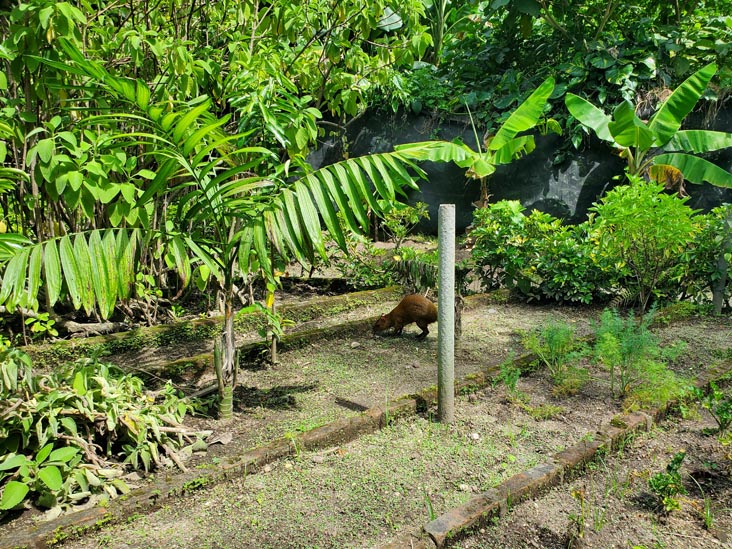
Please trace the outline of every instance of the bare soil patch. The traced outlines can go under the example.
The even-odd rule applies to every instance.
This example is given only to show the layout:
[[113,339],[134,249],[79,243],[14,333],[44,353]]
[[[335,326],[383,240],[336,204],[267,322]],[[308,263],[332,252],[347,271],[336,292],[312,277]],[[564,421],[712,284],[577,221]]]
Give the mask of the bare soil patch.
[[[521,471],[543,462],[548,456],[581,440],[622,410],[603,382],[591,381],[578,395],[557,399],[551,395],[551,383],[541,371],[520,379],[518,389],[528,396],[528,406],[518,405],[501,384],[458,396],[455,425],[445,426],[433,422],[431,409],[422,415],[400,419],[382,431],[332,449],[316,452],[298,451],[294,457],[273,463],[262,472],[196,490],[161,509],[65,542],[63,547],[254,547],[377,547],[421,527],[426,522]],[[571,483],[560,486],[539,499],[517,505],[505,519],[476,528],[472,535],[454,542],[459,547],[566,547],[580,507],[572,492],[585,493],[584,536],[576,547],[716,547],[726,543],[732,526],[729,458],[715,437],[702,434],[712,421],[703,412],[663,423],[662,427],[629,443],[618,457],[609,455]],[[190,426],[214,428],[213,437],[231,441],[213,446],[187,463],[204,471],[225,458],[271,440],[310,429],[436,384],[436,328],[424,342],[416,339],[418,328],[411,326],[402,338],[374,337],[368,332],[347,338],[324,339],[281,354],[278,366],[241,371],[235,422],[225,426],[206,418],[191,418]],[[463,312],[463,336],[456,348],[456,380],[522,353],[521,334],[553,319],[572,323],[580,335],[589,333],[600,312],[595,308],[476,302]],[[730,357],[731,326],[728,319],[696,318],[657,329],[665,342],[685,340],[689,347],[671,366],[689,376]],[[689,494],[680,511],[665,517],[653,504],[647,489],[647,476],[663,469],[671,456],[682,448],[688,452],[683,471]],[[714,526],[707,530],[697,511],[708,496],[713,502]],[[359,312],[367,318],[388,311],[393,302]],[[540,415],[534,411],[556,407],[555,413]],[[693,475],[705,494],[694,487]]]

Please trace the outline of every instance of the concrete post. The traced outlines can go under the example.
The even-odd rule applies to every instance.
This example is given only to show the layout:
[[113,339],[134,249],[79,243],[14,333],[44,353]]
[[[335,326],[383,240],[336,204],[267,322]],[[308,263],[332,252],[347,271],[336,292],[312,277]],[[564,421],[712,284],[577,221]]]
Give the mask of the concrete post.
[[438,312],[438,420],[443,423],[452,423],[454,419],[454,358],[455,280],[455,204],[444,204],[439,206],[438,224],[439,281]]

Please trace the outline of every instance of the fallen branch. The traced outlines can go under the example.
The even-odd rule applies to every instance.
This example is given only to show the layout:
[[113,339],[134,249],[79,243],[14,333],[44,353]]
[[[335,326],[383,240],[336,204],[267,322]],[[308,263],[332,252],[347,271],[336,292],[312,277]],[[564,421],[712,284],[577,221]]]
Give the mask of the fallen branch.
[[112,322],[80,323],[74,321],[59,319],[56,325],[69,333],[71,338],[87,337],[97,335],[101,335],[129,330],[129,325],[122,322]]
[[163,443],[162,446],[165,450],[169,458],[177,465],[180,470],[184,472],[189,472],[185,466],[178,456],[168,445]]

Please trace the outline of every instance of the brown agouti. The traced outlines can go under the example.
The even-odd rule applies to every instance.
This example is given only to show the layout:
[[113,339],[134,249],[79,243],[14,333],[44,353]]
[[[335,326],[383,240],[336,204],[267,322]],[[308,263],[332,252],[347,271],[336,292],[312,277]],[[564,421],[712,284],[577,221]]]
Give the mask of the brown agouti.
[[404,326],[408,325],[415,322],[422,332],[418,337],[420,340],[426,338],[429,332],[428,325],[437,320],[437,308],[431,301],[419,294],[413,294],[404,297],[398,305],[389,313],[381,316],[376,322],[373,327],[374,334],[381,332],[390,328],[394,328],[393,335],[400,335]]

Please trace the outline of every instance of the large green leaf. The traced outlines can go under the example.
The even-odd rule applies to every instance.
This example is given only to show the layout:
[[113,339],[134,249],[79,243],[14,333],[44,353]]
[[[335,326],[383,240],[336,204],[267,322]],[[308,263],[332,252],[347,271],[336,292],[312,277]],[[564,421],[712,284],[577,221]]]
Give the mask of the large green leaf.
[[116,269],[116,240],[112,231],[107,231],[103,240],[99,231],[92,231],[89,236],[88,245],[91,270],[90,274],[92,279],[96,303],[103,319],[107,319],[113,313],[118,294],[118,275]]
[[63,479],[60,471],[58,467],[52,465],[41,468],[38,472],[39,477],[48,488],[55,491],[61,489],[63,485]]
[[692,75],[679,86],[674,91],[661,106],[658,111],[650,120],[649,127],[656,137],[655,145],[660,147],[665,145],[679,130],[684,119],[691,111],[701,97],[709,82],[716,72],[717,68],[715,64],[709,64]]
[[27,263],[30,252],[30,248],[23,248],[14,256],[10,260],[5,270],[0,291],[0,304],[5,304],[10,309],[14,309],[18,304],[25,289],[27,270]]
[[24,483],[11,480],[4,485],[3,489],[2,498],[0,498],[0,510],[7,510],[12,509],[21,503],[25,498],[29,491],[29,487]]
[[654,164],[665,164],[673,166],[678,169],[683,173],[685,179],[693,183],[699,184],[706,182],[719,187],[732,188],[732,174],[710,162],[704,159],[690,155],[681,153],[667,153],[653,157]]
[[42,246],[34,246],[31,251],[28,265],[27,286],[26,294],[21,301],[22,306],[34,310],[38,310],[38,295],[41,284],[41,275],[43,251]]
[[613,111],[613,120],[608,124],[608,128],[616,143],[622,147],[631,148],[636,148],[645,152],[652,147],[654,142],[654,136],[651,130],[636,116],[634,108],[629,102],[624,101]]
[[59,300],[62,284],[62,279],[61,266],[56,241],[53,240],[46,243],[44,247],[44,265],[46,288],[48,295],[49,302],[52,306]]
[[115,255],[118,278],[117,285],[119,298],[125,300],[131,297],[134,285],[136,272],[136,263],[137,247],[139,239],[139,231],[132,231],[130,235],[126,230],[119,230],[117,234]]
[[705,130],[686,130],[677,132],[666,144],[663,148],[666,151],[683,151],[693,153],[703,153],[732,147],[732,133],[721,132]]
[[81,303],[87,315],[91,314],[94,308],[95,302],[95,279],[99,277],[92,269],[89,245],[83,234],[78,234],[74,236],[73,251],[80,276],[78,283],[81,297]]
[[82,305],[82,297],[81,280],[82,276],[76,261],[73,246],[69,236],[63,236],[59,242],[59,253],[61,264],[63,268],[64,277],[74,308],[79,309]]
[[616,143],[608,127],[612,119],[601,110],[588,101],[578,96],[568,92],[565,97],[565,103],[570,113],[583,125],[593,130],[600,139],[612,143]]
[[318,210],[320,216],[328,230],[329,234],[336,242],[341,249],[346,249],[346,244],[345,238],[341,229],[337,214],[332,198],[327,193],[327,189],[321,179],[314,175],[308,174],[303,180],[312,193],[316,203]]
[[315,206],[313,197],[306,186],[302,181],[295,182],[295,190],[303,227],[305,228],[309,239],[315,249],[324,261],[327,257],[323,240],[317,208]]
[[493,163],[496,165],[508,164],[517,159],[532,152],[536,148],[534,135],[523,135],[510,140],[500,149],[494,152]]
[[535,127],[545,108],[548,99],[554,89],[554,81],[553,77],[549,77],[541,84],[536,89],[509,117],[503,124],[489,144],[488,149],[494,151],[498,151],[507,144],[519,133]]
[[440,141],[432,141],[428,142],[419,142],[399,145],[395,146],[394,151],[402,158],[418,161],[449,162],[455,162],[458,166],[466,168],[470,166],[477,153],[463,143],[448,142]]

